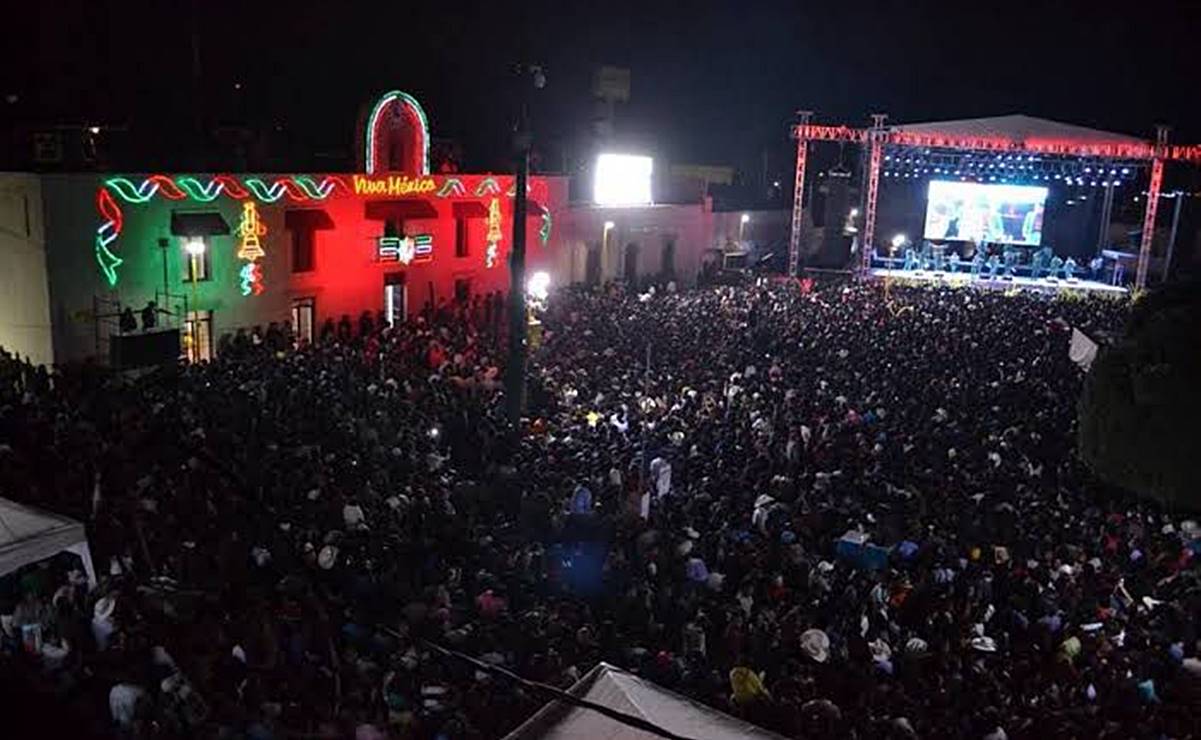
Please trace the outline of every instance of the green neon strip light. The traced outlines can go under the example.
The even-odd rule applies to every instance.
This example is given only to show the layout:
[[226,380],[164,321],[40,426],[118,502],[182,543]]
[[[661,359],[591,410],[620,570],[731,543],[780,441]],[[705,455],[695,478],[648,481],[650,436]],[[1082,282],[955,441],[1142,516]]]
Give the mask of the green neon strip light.
[[459,178],[450,178],[445,180],[442,186],[435,195],[438,197],[459,196],[464,195],[466,191],[465,187]]
[[187,193],[191,199],[201,202],[210,202],[216,199],[221,193],[223,189],[223,184],[214,179],[209,182],[207,186],[201,184],[195,177],[182,177],[175,181],[178,186]]
[[98,263],[110,287],[114,287],[118,279],[116,268],[123,263],[123,259],[112,253],[108,248],[108,244],[115,239],[115,235],[107,237],[98,234],[95,243],[95,255]]
[[552,218],[549,210],[544,210],[542,214],[542,224],[539,231],[539,237],[542,245],[545,246],[549,241],[551,235],[552,225]]
[[243,182],[254,194],[259,200],[268,203],[273,203],[279,200],[285,194],[286,189],[282,183],[277,181],[268,187],[260,178],[248,178]]
[[481,181],[477,187],[474,193],[475,196],[481,196],[495,194],[499,193],[501,189],[497,181],[493,177],[488,177]]
[[423,158],[421,175],[429,175],[429,125],[425,112],[415,98],[399,90],[395,90],[384,94],[375,105],[366,122],[365,153],[365,169],[367,174],[374,174],[375,130],[377,121],[384,108],[393,100],[400,99],[411,106],[417,114],[422,127],[422,134]]
[[306,192],[309,197],[318,200],[324,200],[331,194],[337,183],[335,178],[324,178],[320,184],[315,183],[313,179],[309,176],[297,176],[292,179]]
[[135,186],[130,180],[120,177],[114,177],[105,181],[105,185],[116,191],[120,197],[128,202],[137,203],[144,203],[150,200],[157,192],[159,188],[158,184],[147,180],[142,182],[140,186]]

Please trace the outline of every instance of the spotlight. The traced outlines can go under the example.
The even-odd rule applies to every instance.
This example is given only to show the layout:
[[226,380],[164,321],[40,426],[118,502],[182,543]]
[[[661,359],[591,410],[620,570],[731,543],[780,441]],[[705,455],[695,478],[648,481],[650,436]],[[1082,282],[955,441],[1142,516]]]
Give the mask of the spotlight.
[[545,301],[548,295],[551,279],[549,274],[544,271],[533,272],[527,282],[527,294],[533,298],[540,301]]

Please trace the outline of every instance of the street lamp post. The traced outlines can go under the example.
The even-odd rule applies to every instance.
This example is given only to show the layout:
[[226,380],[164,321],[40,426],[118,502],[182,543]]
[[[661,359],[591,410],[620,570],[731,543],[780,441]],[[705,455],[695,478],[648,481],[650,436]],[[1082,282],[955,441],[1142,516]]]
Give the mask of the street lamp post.
[[516,170],[513,227],[513,242],[510,255],[509,334],[508,343],[508,360],[505,383],[507,413],[514,435],[520,435],[520,421],[524,405],[526,360],[528,352],[527,341],[527,329],[525,261],[526,219],[528,200],[527,188],[532,135],[530,131],[527,100],[528,96],[526,74],[535,89],[545,87],[545,76],[541,66],[522,64],[517,66],[516,71],[522,78],[520,112],[515,130]]
[[744,239],[744,230],[746,225],[750,220],[750,215],[746,213],[743,213],[740,218],[739,227],[739,232],[738,241],[741,243]]

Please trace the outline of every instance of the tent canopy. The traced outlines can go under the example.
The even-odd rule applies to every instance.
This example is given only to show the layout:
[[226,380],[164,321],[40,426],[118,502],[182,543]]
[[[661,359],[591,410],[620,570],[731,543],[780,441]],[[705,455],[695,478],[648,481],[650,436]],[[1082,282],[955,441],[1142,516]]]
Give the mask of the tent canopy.
[[[678,736],[708,740],[781,740],[780,736],[662,688],[642,678],[606,663],[600,663],[567,691],[572,695],[648,721]],[[593,740],[662,740],[659,736],[616,721],[592,710],[569,705],[559,701],[551,701],[505,738],[505,740],[562,740],[587,738]]]
[[96,581],[94,570],[83,524],[69,518],[20,504],[0,497],[0,576],[4,576],[30,564],[44,560],[64,551],[74,552],[81,558],[90,583],[94,585]]
[[1149,145],[1148,141],[1137,137],[1018,114],[1000,116],[924,123],[892,125],[891,130],[896,132],[953,138],[967,138],[972,137],[1006,139],[1019,146],[1027,143],[1068,141],[1090,145]]

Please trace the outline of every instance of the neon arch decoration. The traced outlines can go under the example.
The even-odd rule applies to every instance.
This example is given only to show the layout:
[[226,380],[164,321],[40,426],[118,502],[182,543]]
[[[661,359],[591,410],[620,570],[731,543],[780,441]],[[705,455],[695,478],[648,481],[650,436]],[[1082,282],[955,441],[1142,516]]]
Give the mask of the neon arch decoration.
[[[430,170],[429,155],[430,138],[428,120],[423,109],[415,98],[399,90],[395,90],[384,94],[374,105],[366,122],[364,167],[367,174],[389,171],[397,171],[428,176]],[[388,144],[401,144],[401,164],[399,168],[392,166]],[[389,138],[390,128],[396,121],[403,127],[399,137],[395,139]]]

